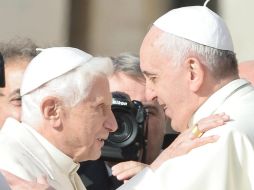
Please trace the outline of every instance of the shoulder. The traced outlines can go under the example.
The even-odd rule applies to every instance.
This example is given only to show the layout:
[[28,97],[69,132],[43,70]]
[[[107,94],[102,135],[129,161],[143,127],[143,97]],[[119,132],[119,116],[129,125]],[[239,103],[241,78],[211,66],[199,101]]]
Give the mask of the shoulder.
[[38,162],[33,155],[31,150],[18,139],[16,139],[14,134],[12,133],[17,133],[17,131],[10,131],[9,129],[2,132],[1,130],[0,135],[0,150],[1,154],[0,159],[0,168],[10,172],[22,178],[29,180],[33,179],[33,175],[34,176],[36,172],[41,170],[39,166]]

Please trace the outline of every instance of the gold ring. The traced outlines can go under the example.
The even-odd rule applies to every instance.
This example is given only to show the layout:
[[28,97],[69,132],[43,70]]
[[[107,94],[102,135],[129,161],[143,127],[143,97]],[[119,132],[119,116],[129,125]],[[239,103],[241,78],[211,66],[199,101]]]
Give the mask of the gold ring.
[[202,136],[203,132],[201,131],[200,130],[198,127],[197,123],[193,128],[192,131],[191,131],[194,136],[198,138]]

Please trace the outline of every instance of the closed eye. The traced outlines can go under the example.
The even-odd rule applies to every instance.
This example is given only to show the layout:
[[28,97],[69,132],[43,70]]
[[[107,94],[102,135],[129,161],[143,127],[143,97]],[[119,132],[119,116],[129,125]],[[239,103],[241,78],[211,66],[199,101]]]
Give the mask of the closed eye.
[[144,107],[148,110],[148,114],[150,115],[154,115],[154,116],[158,115],[158,111],[159,112],[157,107],[152,105],[144,105]]
[[146,79],[149,80],[149,81],[154,83],[155,81],[156,83],[156,79],[159,77],[155,74],[153,73],[151,73],[144,71],[143,73]]
[[107,114],[107,112],[111,111],[111,105],[107,105],[104,103],[102,103],[97,106],[97,107],[101,112],[102,110],[102,114],[105,115]]
[[148,77],[149,80],[154,83],[155,82],[156,82],[157,77],[155,76],[152,76]]
[[11,93],[10,94],[8,100],[12,105],[20,107],[21,106],[21,102],[20,89],[17,89]]
[[14,97],[10,99],[11,104],[15,106],[20,107],[21,105],[21,98],[19,95],[18,97]]

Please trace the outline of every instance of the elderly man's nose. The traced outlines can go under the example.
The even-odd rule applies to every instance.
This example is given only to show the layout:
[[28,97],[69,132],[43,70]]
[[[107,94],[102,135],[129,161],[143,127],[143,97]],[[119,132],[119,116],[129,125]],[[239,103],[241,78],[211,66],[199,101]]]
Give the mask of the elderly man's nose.
[[113,132],[117,130],[118,126],[117,125],[116,119],[112,111],[111,110],[111,114],[109,116],[108,120],[106,122],[106,126],[105,127],[110,131],[108,132]]
[[155,91],[150,88],[146,88],[146,99],[149,101],[156,100],[157,98],[156,93],[155,95]]

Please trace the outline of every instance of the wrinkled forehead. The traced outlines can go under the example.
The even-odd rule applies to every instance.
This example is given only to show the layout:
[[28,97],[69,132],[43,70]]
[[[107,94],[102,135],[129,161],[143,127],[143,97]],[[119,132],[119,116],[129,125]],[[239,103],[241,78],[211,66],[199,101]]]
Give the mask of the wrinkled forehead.
[[148,48],[154,48],[156,47],[157,49],[156,44],[157,40],[159,40],[159,39],[164,32],[156,27],[154,26],[152,26],[148,33],[146,35],[141,45],[140,52],[140,54]]
[[86,99],[87,101],[91,101],[97,103],[110,103],[111,105],[112,100],[112,96],[110,92],[109,86],[109,82],[107,77],[105,74],[101,74],[101,75],[96,76],[91,82],[88,95]]
[[140,53],[140,64],[142,72],[149,71],[147,72],[151,72],[151,70],[156,71],[154,70],[159,69],[159,67],[163,66],[164,62],[167,61],[168,57],[169,56],[164,53],[162,53],[163,47],[162,48],[162,43],[160,43],[160,40],[164,32],[159,29],[156,27],[152,27],[145,37],[141,46]]

